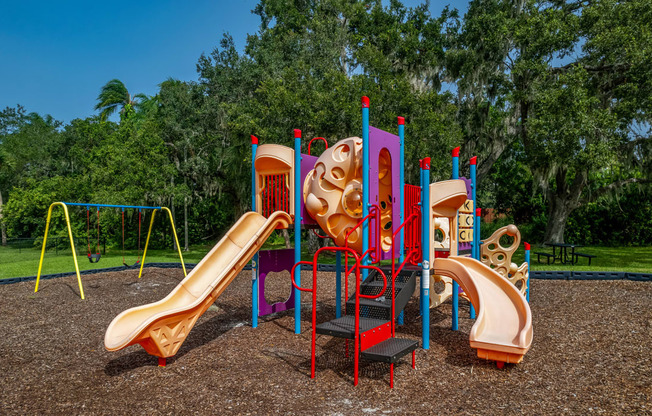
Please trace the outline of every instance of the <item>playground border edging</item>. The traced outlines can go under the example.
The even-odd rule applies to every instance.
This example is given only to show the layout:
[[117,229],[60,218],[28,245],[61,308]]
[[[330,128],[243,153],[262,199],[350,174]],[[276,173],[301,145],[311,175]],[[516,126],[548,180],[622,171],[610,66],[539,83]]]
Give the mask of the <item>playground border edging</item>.
[[[530,277],[533,279],[548,280],[621,280],[644,281],[652,281],[652,273],[609,272],[575,271],[530,271]],[[87,270],[79,272],[82,275],[90,275],[99,273],[125,271],[129,269],[123,266]],[[0,279],[0,285],[3,285],[36,280],[36,275],[31,276]],[[181,268],[181,263],[148,263],[143,266],[145,268]],[[40,278],[45,280],[68,276],[75,275],[75,271],[43,275]],[[318,264],[318,271],[336,272],[336,265],[332,264]],[[191,263],[184,264],[189,271],[197,264]],[[304,265],[303,270],[312,270],[311,265]],[[252,266],[248,265],[242,270],[250,270]]]

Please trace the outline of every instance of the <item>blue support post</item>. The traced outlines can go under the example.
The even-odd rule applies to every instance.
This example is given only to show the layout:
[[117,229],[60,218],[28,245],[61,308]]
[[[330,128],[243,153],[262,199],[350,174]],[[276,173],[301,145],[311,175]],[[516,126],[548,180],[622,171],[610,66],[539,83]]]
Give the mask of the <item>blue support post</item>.
[[[400,216],[399,227],[405,220],[404,187],[405,186],[404,171],[404,152],[405,148],[404,135],[404,124],[405,122],[404,117],[398,117],[398,132],[400,148],[400,158],[399,162],[400,170],[399,184],[400,188],[399,192]],[[402,228],[399,235],[400,247],[400,252],[399,261],[401,264],[404,260],[405,253],[404,232],[404,228]],[[398,317],[398,325],[404,325],[404,312],[402,309]]]
[[[257,251],[252,260],[252,327],[256,328],[258,324],[258,319],[259,309],[258,300],[259,283],[258,279],[259,275],[258,270],[258,253]],[[256,211],[256,182],[255,163],[255,159],[258,143],[258,138],[251,134],[252,152],[252,167],[251,171],[252,189],[252,211]]]
[[92,207],[103,208],[119,208],[126,209],[124,208],[133,209],[144,209],[161,210],[162,206],[145,206],[123,205],[101,204],[84,203],[80,203],[62,202],[61,203],[68,206],[82,206],[87,208]]
[[[423,282],[421,282],[420,287],[421,288],[419,300],[419,316],[423,316],[424,312],[424,308],[423,297],[421,294],[423,287]],[[423,219],[423,214],[424,210],[428,207],[428,203],[423,203],[424,199],[423,198],[423,192],[421,192],[421,201],[418,203],[421,209],[422,219]],[[424,187],[424,170],[420,168],[420,171],[419,185],[422,191]],[[421,243],[423,248],[423,220],[422,222],[422,230]],[[422,160],[420,160],[420,166],[421,168]],[[423,252],[422,254],[422,263],[423,261]],[[420,264],[423,266],[423,263]]]
[[[477,204],[476,189],[477,181],[476,176],[476,171],[477,157],[475,156],[470,159],[470,174],[473,206],[475,207]],[[479,251],[479,237],[476,233],[477,226],[476,228],[475,218],[474,217],[473,228],[472,255],[472,259],[473,258],[479,261],[480,260]],[[470,313],[470,319],[476,319],[476,313],[473,305],[470,302]]]
[[[363,182],[362,186],[363,190],[362,205],[362,218],[366,217],[369,213],[369,189],[370,185],[369,170],[370,170],[369,153],[369,97],[363,96],[361,100],[362,104],[362,128],[363,164],[362,168],[363,176]],[[366,253],[369,248],[369,222],[368,220],[362,223],[362,253]],[[366,280],[368,273],[368,269],[362,269],[362,281]],[[362,265],[367,265],[368,263],[366,254],[362,260]]]
[[[459,286],[457,282],[453,280],[452,287],[452,330],[458,330],[459,324],[459,315],[458,311],[459,307]],[[460,148],[456,147],[452,152],[452,179],[459,179],[459,152]],[[458,236],[456,236],[455,241],[457,241]],[[455,253],[459,252],[456,248]],[[450,247],[452,253],[453,247]],[[454,232],[451,229],[450,232]],[[459,232],[456,229],[455,232]]]
[[[528,274],[531,275],[530,270],[530,244],[526,242],[524,242],[525,252],[525,261],[528,265]],[[526,295],[526,299],[529,304],[530,298],[530,279],[528,276],[527,282]]]
[[[295,128],[294,133],[294,244],[295,254],[294,258],[295,264],[301,261],[301,192],[302,188],[301,183],[301,130]],[[295,300],[294,319],[295,317],[295,334],[301,334],[301,314],[300,310],[301,300],[301,293],[298,289],[294,288]],[[295,279],[297,286],[301,286],[301,266],[296,266]]]
[[422,346],[424,350],[429,350],[429,313],[430,309],[429,304],[430,265],[430,212],[429,208],[430,158],[428,157],[421,160],[422,181],[421,202],[422,224],[422,274],[421,278],[422,320]]
[[341,295],[341,269],[342,265],[341,258],[341,251],[337,251],[336,254],[336,318],[341,318]]

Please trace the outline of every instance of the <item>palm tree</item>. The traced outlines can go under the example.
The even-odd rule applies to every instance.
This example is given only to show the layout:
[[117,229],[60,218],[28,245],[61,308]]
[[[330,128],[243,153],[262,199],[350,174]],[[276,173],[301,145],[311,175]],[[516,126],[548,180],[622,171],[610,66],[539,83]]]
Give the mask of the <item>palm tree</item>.
[[97,98],[98,102],[94,109],[101,110],[100,115],[101,120],[105,120],[111,115],[121,106],[120,113],[121,120],[135,112],[140,105],[142,100],[148,99],[145,94],[137,94],[132,97],[123,82],[117,79],[112,79],[103,86],[100,93]]

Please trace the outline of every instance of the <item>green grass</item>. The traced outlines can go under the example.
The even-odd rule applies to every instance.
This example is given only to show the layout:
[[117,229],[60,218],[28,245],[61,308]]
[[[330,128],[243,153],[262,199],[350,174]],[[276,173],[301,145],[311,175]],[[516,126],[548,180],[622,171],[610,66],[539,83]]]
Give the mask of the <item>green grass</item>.
[[[32,276],[37,274],[40,255],[40,249],[19,249],[8,247],[0,247],[0,279],[14,277]],[[42,274],[49,274],[67,272],[74,272],[74,265],[70,250],[59,250],[57,255],[53,249],[45,254],[43,265]],[[115,267],[122,266],[122,250],[108,250],[98,263],[93,264],[89,262],[85,253],[77,253],[77,259],[80,270]],[[178,252],[170,250],[148,250],[146,263],[159,262],[179,262]],[[183,252],[184,261],[188,263],[196,263],[201,260],[211,247],[205,246],[191,248],[189,252]],[[136,251],[125,251],[125,259],[128,264],[134,264],[138,256]]]
[[[584,253],[596,255],[591,266],[587,265],[588,259],[580,258],[578,265],[571,266],[557,263],[549,265],[537,263],[535,254],[531,256],[531,270],[610,271],[652,273],[652,247],[583,247],[577,251]],[[9,247],[0,247],[0,278],[20,277],[36,275],[39,261],[40,249],[20,249]],[[74,265],[69,251],[60,250],[57,255],[54,250],[46,252],[42,273],[46,274],[68,272],[74,272]],[[108,250],[98,264],[90,264],[85,253],[78,255],[78,263],[81,270],[122,266],[122,254],[120,250]],[[169,250],[148,250],[146,262],[179,262],[177,252]],[[198,263],[212,247],[202,246],[191,247],[190,251],[183,253],[185,263]],[[326,253],[320,257],[319,262],[331,264],[335,263],[335,255],[331,253]],[[521,247],[514,256],[513,262],[520,264],[524,261],[524,252]],[[127,263],[133,264],[137,257],[137,252],[133,250],[125,253]],[[546,246],[532,246],[532,252],[538,251],[551,252],[551,248]],[[304,246],[302,258],[306,260],[312,259],[312,255],[306,251]],[[283,248],[282,245],[266,245],[264,249],[274,249]]]
[[[610,247],[588,246],[575,249],[575,251],[598,256],[591,260],[591,266],[588,266],[588,259],[580,257],[578,264],[573,265],[567,264],[565,265],[558,262],[554,264],[546,265],[543,256],[541,259],[544,263],[538,263],[536,254],[531,254],[531,270],[560,271],[605,271],[643,273],[652,273],[652,247]],[[543,252],[552,253],[552,248],[547,246],[533,246],[531,248],[531,253],[538,252]],[[524,260],[524,250],[519,249],[512,259],[514,263],[521,264]]]

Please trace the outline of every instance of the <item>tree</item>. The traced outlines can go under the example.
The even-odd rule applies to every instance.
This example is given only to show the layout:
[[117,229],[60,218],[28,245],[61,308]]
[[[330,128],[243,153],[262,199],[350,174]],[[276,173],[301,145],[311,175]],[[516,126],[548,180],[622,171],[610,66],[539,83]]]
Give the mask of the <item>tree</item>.
[[652,106],[652,32],[648,23],[652,17],[652,4],[647,1],[604,0],[596,3],[569,2],[562,7],[563,12],[580,16],[579,35],[587,41],[581,46],[582,52],[574,62],[558,67],[549,68],[537,91],[534,117],[529,122],[533,136],[526,136],[525,144],[532,170],[544,191],[549,203],[545,241],[563,242],[565,225],[572,211],[601,197],[621,191],[633,184],[649,184],[651,174],[649,157],[652,141],[650,137],[652,121],[649,113]]
[[147,96],[143,94],[137,94],[132,97],[123,82],[117,79],[112,79],[103,86],[98,96],[95,110],[100,110],[100,116],[102,120],[105,120],[120,108],[120,115],[121,121],[135,113],[140,106],[142,100],[146,100]]
[[[457,82],[461,124],[464,129],[465,148],[480,155],[479,179],[484,177],[507,149],[518,141],[535,181],[543,191],[548,203],[548,218],[545,241],[563,242],[565,225],[569,214],[578,207],[607,192],[619,189],[632,182],[640,182],[643,149],[636,152],[625,147],[644,146],[648,139],[628,140],[632,123],[649,119],[650,32],[646,21],[650,15],[650,2],[607,0],[596,2],[525,0],[517,3],[501,0],[476,0],[471,3],[458,34],[455,48],[448,52],[448,76]],[[606,181],[605,168],[619,174]],[[624,167],[640,166],[626,175]],[[569,63],[555,67],[560,61]]]
[[[221,172],[220,159],[215,157],[222,152],[213,140],[211,125],[215,124],[206,105],[207,99],[202,88],[195,83],[189,83],[168,79],[160,85],[158,99],[160,104],[157,115],[161,135],[168,150],[168,155],[175,169],[172,179],[175,184],[173,188],[172,204],[174,208],[174,199],[183,200],[184,216],[184,249],[188,250],[190,238],[190,218],[193,202],[215,197],[223,187],[224,179]],[[195,215],[196,228],[213,234],[224,225],[220,222],[212,222],[210,218]]]
[[6,143],[6,137],[16,131],[24,123],[25,117],[25,111],[23,107],[19,105],[14,108],[6,107],[0,114],[0,240],[2,245],[6,247],[7,241],[6,225],[3,218],[4,198],[8,198],[8,191],[11,186],[14,179],[12,169],[9,163],[10,159],[9,150]]

